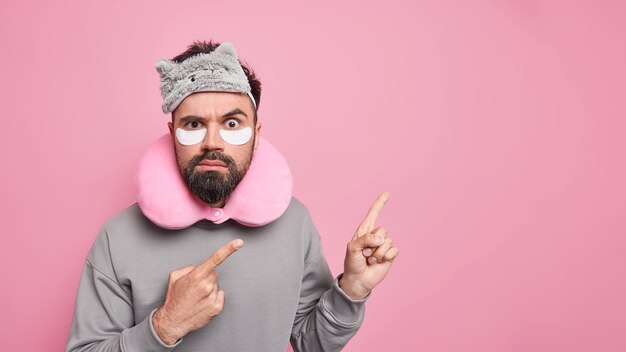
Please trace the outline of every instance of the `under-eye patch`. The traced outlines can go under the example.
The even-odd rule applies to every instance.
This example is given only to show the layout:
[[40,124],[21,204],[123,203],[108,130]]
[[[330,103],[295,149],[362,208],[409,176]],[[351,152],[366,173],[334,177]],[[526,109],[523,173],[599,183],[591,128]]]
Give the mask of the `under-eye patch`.
[[228,130],[220,129],[220,135],[225,142],[232,145],[242,145],[247,143],[250,139],[252,135],[252,131],[251,127],[247,127],[242,129],[236,130]]
[[[252,130],[250,126],[239,130],[228,130],[220,129],[220,137],[227,143],[233,145],[242,145],[247,143],[250,139],[252,135]],[[177,140],[183,145],[193,145],[202,142],[205,137],[207,132],[207,128],[189,131],[181,128],[176,128],[176,134]]]
[[183,145],[192,145],[200,143],[204,138],[207,132],[207,128],[203,129],[189,131],[177,127],[176,132],[176,136],[179,142]]

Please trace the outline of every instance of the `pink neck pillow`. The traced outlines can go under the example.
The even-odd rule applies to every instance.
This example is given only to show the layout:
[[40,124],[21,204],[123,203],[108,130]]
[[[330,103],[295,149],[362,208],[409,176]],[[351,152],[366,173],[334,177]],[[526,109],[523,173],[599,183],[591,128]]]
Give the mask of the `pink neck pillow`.
[[178,168],[171,135],[167,133],[150,146],[139,162],[134,182],[138,205],[145,216],[158,226],[169,229],[180,229],[188,227],[201,220],[206,219],[218,224],[232,219],[243,225],[253,227],[262,226],[273,221],[282,215],[291,201],[292,191],[292,175],[285,159],[271,144],[261,137],[246,174],[228,198],[223,208],[213,208],[200,200],[191,193]]

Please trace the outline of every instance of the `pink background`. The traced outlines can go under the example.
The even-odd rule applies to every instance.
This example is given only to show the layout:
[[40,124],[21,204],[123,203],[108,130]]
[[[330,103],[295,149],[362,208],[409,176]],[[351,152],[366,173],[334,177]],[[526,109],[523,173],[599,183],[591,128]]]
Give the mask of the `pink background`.
[[390,273],[367,302],[366,321],[344,351],[626,351],[626,89],[626,7],[621,1],[432,1],[393,2],[191,1],[93,1],[3,2],[0,7],[2,127],[1,241],[0,351],[58,351],[65,348],[82,262],[101,225],[111,215],[134,202],[132,179],[137,161],[149,144],[167,131],[168,115],[162,115],[156,60],[175,56],[194,40],[234,41],[240,56],[254,67],[264,85],[260,112],[264,135],[286,156],[295,177],[295,194],[308,206],[323,237],[324,250],[334,274],[341,273],[345,246],[376,195],[387,189],[392,196],[380,219],[402,251]]

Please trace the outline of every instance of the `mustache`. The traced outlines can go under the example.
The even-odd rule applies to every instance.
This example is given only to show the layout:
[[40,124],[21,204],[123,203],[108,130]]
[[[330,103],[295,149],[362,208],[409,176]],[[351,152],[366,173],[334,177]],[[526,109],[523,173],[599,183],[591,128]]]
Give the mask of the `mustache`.
[[194,166],[194,167],[204,160],[218,160],[223,162],[227,166],[234,164],[234,160],[227,155],[220,153],[216,151],[212,151],[210,152],[206,152],[202,154],[196,156],[190,161],[190,165]]

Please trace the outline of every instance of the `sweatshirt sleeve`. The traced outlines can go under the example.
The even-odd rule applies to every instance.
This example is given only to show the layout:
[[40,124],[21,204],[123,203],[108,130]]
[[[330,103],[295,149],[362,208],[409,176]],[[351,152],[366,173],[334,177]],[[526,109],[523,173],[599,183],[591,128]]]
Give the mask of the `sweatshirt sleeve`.
[[353,300],[337,285],[343,274],[333,277],[323,254],[320,237],[310,218],[308,216],[303,229],[308,236],[309,246],[305,256],[306,260],[303,275],[299,304],[291,334],[291,344],[295,352],[340,351],[357,332],[361,325],[364,317],[365,303],[369,296],[359,300]]
[[152,316],[157,309],[153,310],[144,320],[135,325],[133,308],[132,293],[126,288],[122,287],[117,280],[111,263],[106,229],[103,227],[93,244],[83,266],[76,298],[75,307],[65,352],[92,351],[117,351],[121,352],[158,351],[171,351],[181,342],[182,338],[172,345],[166,345],[160,340],[155,331],[152,322]]

